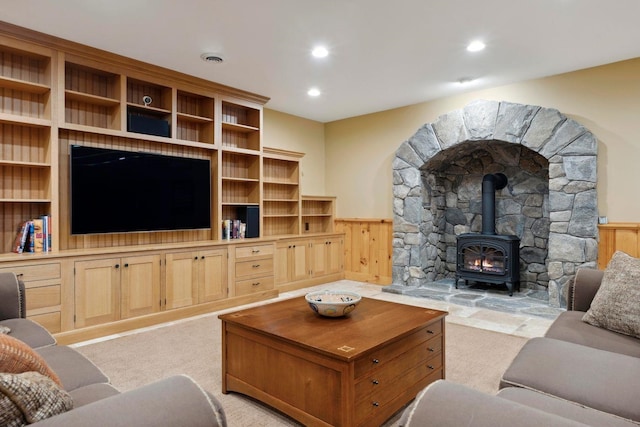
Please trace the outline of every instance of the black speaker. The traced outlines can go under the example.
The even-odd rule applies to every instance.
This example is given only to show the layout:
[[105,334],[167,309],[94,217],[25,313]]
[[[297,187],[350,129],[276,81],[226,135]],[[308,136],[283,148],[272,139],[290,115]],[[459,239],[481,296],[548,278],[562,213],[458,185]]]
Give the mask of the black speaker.
[[245,238],[255,238],[260,237],[259,220],[259,206],[245,206],[238,209],[237,214],[240,221],[246,224]]
[[128,116],[127,131],[132,132],[166,137],[170,137],[170,130],[169,123],[161,118],[129,113]]

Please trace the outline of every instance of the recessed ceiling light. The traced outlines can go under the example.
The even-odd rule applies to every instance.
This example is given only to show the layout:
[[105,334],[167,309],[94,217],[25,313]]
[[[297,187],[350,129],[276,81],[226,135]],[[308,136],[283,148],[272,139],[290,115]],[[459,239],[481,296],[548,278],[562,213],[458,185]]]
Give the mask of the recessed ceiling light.
[[313,88],[309,89],[308,92],[307,92],[309,96],[316,97],[320,95],[321,93],[322,92],[318,89],[316,88]]
[[314,57],[321,58],[327,57],[329,53],[328,51],[325,47],[321,46],[317,46],[312,50],[312,54]]
[[476,40],[474,41],[473,41],[467,46],[467,50],[470,52],[477,52],[482,50],[487,46],[482,41]]
[[471,78],[462,78],[458,80],[458,84],[463,85],[467,85],[475,81]]

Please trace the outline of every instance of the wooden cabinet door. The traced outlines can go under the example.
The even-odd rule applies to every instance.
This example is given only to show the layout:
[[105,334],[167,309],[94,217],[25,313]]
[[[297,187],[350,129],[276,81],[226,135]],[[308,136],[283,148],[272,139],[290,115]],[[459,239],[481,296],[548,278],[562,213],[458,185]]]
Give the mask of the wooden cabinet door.
[[290,272],[291,276],[290,279],[292,282],[305,279],[309,277],[310,271],[308,267],[308,251],[309,243],[306,241],[297,241],[292,243],[290,250]]
[[165,309],[171,309],[189,306],[197,303],[197,264],[198,252],[179,252],[166,254],[166,300]]
[[312,244],[311,253],[312,265],[311,263],[312,271],[312,276],[315,277],[322,276],[327,274],[327,248],[328,244],[325,239],[315,239]]
[[328,244],[326,246],[327,251],[326,254],[327,265],[326,272],[328,274],[340,273],[343,269],[343,260],[344,256],[343,251],[343,239],[338,237],[327,239]]
[[85,261],[79,261],[75,263],[75,327],[78,328],[116,321],[120,318],[120,273],[121,267],[119,258],[115,259],[105,259]]
[[284,285],[290,281],[289,262],[289,248],[290,244],[287,242],[278,242],[276,245],[274,273],[275,279],[275,286]]
[[221,299],[227,297],[227,266],[228,262],[226,249],[211,249],[213,250],[201,251],[198,255],[198,260],[196,260],[197,268],[198,296],[198,302],[202,303]]
[[127,318],[149,314],[160,310],[160,255],[149,255],[147,256],[138,256],[122,258],[121,263],[121,318]]

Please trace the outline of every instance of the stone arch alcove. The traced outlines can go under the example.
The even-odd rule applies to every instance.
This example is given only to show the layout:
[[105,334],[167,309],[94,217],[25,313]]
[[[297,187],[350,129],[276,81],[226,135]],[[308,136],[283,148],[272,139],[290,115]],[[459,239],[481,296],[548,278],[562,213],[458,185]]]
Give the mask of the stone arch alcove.
[[[452,222],[460,227],[448,225],[449,234],[473,231],[474,214],[472,207],[465,212],[459,210],[451,190],[452,185],[443,185],[437,178],[451,173],[458,177],[448,180],[460,183],[473,173],[498,172],[495,168],[530,169],[535,180],[548,180],[543,187],[537,182],[539,197],[530,194],[522,195],[513,186],[504,197],[536,198],[536,202],[524,202],[524,210],[535,207],[540,212],[533,215],[533,219],[523,217],[519,223],[532,227],[536,217],[544,218],[544,226],[538,227],[535,244],[543,249],[544,262],[536,261],[534,279],[523,277],[522,283],[529,281],[548,292],[550,307],[564,306],[564,288],[580,266],[596,267],[597,257],[597,142],[593,134],[583,126],[554,109],[537,106],[493,101],[475,101],[461,109],[440,116],[435,123],[427,123],[397,149],[393,165],[393,201],[394,223],[393,254],[393,285],[416,286],[444,277],[454,277],[446,254],[455,244],[447,231],[444,211],[458,218]],[[469,165],[475,161],[478,165],[460,169],[461,158]],[[518,233],[525,234],[525,227],[519,227]],[[469,196],[470,206],[474,203],[473,196]],[[521,274],[529,274],[526,268]]]

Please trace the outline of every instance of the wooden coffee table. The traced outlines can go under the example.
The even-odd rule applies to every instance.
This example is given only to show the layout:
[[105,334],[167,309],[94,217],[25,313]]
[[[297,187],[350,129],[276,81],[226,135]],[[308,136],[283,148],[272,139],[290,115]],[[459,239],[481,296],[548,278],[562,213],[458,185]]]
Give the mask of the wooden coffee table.
[[303,296],[218,316],[222,321],[222,390],[225,394],[231,391],[242,393],[257,399],[285,413],[308,426],[372,426],[381,424],[414,398],[419,391],[433,381],[444,378],[445,366],[445,312],[436,310],[364,298],[353,312],[342,318],[324,318],[311,311]]

